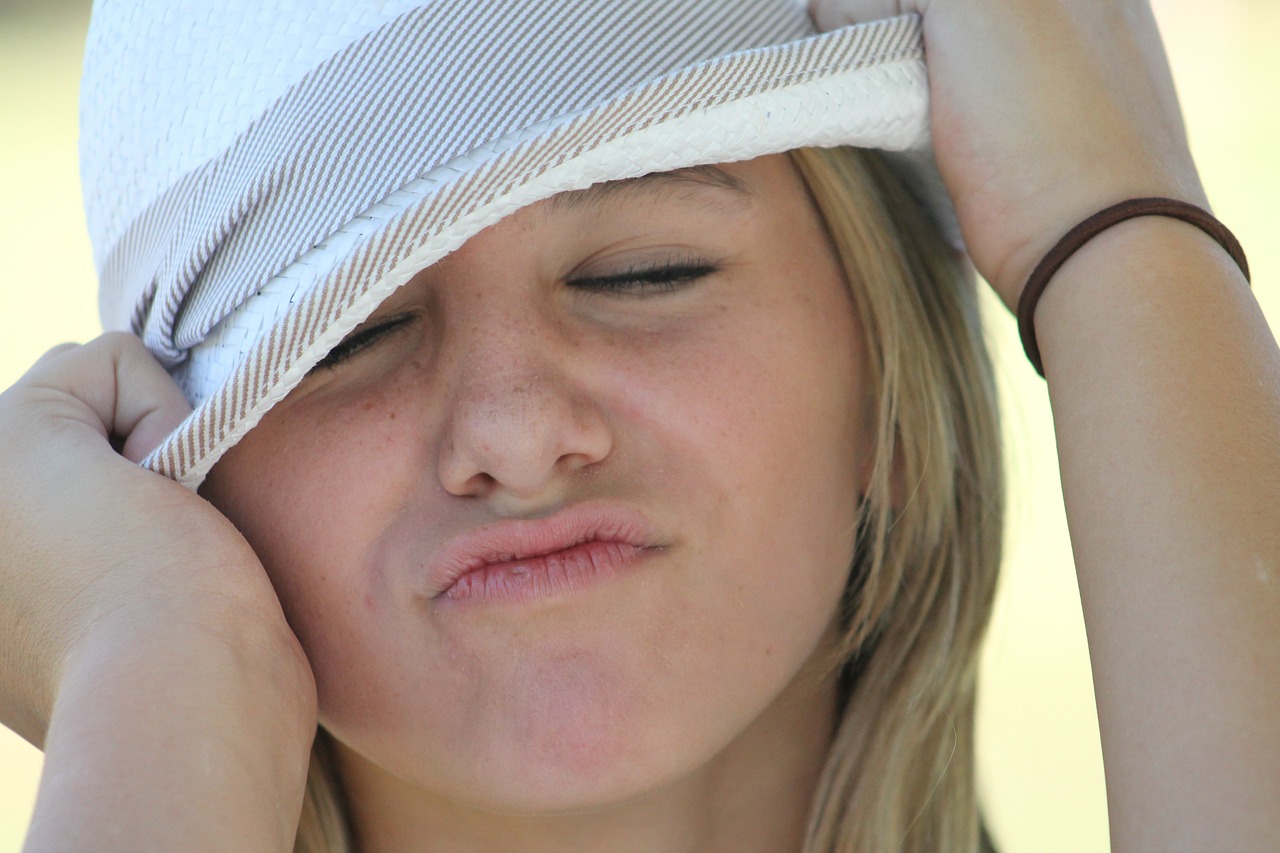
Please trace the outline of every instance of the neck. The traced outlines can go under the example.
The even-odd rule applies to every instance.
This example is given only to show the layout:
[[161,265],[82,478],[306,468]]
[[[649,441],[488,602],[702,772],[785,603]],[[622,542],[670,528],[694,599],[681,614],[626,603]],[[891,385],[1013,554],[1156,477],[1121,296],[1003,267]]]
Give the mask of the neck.
[[812,800],[828,752],[835,723],[835,677],[817,678],[812,666],[801,672],[781,695],[737,738],[694,772],[628,800],[580,812],[547,814],[512,814],[479,809],[418,788],[384,772],[344,746],[336,743],[339,768],[351,807],[350,818],[358,849],[364,853],[411,849],[442,853],[473,851],[524,853],[608,850],[618,853],[731,853],[795,853],[801,849]]

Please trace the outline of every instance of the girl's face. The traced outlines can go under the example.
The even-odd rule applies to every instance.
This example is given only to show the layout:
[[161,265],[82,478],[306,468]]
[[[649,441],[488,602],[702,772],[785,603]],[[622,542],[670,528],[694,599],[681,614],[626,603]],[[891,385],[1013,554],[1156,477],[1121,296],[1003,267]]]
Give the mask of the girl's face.
[[318,678],[322,722],[340,743],[346,768],[458,801],[511,813],[590,808],[674,783],[741,752],[806,738],[824,748],[833,720],[833,681],[817,675],[850,565],[856,509],[873,441],[862,351],[850,295],[819,218],[788,158],[778,156],[609,184],[534,204],[487,230],[403,287],[221,461],[203,491],[242,530],[262,559]]

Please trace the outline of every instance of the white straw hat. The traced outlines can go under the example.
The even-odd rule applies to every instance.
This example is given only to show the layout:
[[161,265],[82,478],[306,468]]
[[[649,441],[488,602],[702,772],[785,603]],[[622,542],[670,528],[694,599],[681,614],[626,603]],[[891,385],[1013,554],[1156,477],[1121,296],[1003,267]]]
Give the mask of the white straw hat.
[[919,19],[902,17],[817,35],[796,0],[383,0],[282,3],[99,0],[91,21],[82,89],[81,162],[87,217],[101,280],[100,307],[105,328],[133,330],[172,372],[196,409],[143,464],[195,488],[222,455],[398,286],[504,216],[537,200],[595,183],[703,164],[735,161],[806,146],[853,145],[924,153],[918,173],[929,173],[927,88]]

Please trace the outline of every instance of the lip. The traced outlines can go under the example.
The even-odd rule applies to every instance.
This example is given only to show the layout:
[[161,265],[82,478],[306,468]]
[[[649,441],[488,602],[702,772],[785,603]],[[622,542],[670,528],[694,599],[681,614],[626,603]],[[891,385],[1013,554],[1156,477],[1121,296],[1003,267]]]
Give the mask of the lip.
[[661,547],[651,523],[640,513],[618,505],[584,504],[570,507],[540,519],[499,521],[460,535],[449,541],[427,570],[428,594],[434,602],[455,604],[520,603],[557,597],[582,589],[632,567],[648,553]]

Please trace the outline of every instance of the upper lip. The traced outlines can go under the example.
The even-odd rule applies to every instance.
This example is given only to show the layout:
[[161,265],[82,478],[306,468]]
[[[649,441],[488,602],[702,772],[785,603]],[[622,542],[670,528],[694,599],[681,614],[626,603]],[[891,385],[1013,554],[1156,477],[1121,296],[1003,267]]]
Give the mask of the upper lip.
[[449,540],[429,566],[427,576],[431,598],[439,597],[464,575],[485,566],[548,555],[593,541],[627,544],[640,549],[659,547],[651,524],[640,512],[618,505],[593,503],[572,506],[540,519],[499,521],[461,534]]

